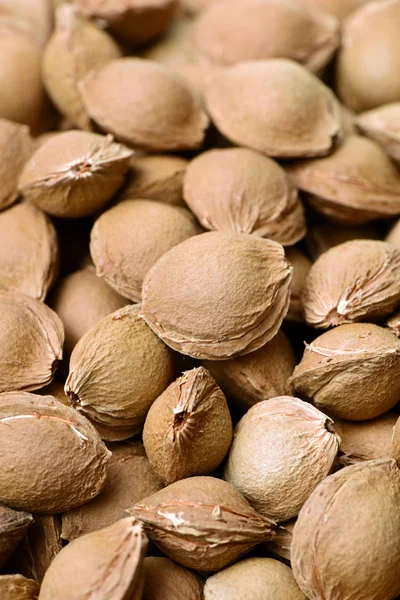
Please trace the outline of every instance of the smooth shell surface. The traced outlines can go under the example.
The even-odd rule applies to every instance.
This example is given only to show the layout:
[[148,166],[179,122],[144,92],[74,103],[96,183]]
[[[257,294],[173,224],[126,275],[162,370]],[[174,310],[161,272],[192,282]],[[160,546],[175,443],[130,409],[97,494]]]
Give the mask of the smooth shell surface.
[[64,333],[61,321],[53,311],[41,302],[17,292],[0,292],[0,314],[2,315],[0,327],[0,362],[2,366],[0,373],[0,392],[18,390],[24,390],[28,391],[41,388],[52,381],[56,367],[62,356],[62,347],[64,339]]
[[23,392],[11,392],[0,395],[0,455],[1,459],[0,480],[0,501],[14,508],[31,512],[46,513],[60,512],[87,502],[99,493],[104,483],[106,475],[106,465],[109,453],[93,426],[82,415],[70,408],[63,405],[50,396],[40,396]]
[[244,62],[234,66],[216,70],[210,75],[206,93],[207,106],[214,124],[228,139],[238,145],[245,146],[272,156],[282,158],[324,156],[330,152],[342,134],[342,119],[340,106],[331,91],[316,77],[303,67],[293,61],[282,59]]
[[355,600],[389,600],[397,597],[400,592],[400,580],[398,566],[400,559],[400,513],[399,509],[400,487],[400,472],[394,460],[380,459],[347,467],[323,481],[309,498],[301,511],[294,528],[291,552],[291,562],[295,578],[299,586],[310,600],[351,598]]
[[222,0],[212,3],[201,15],[195,24],[193,36],[193,42],[197,51],[211,62],[224,65],[230,65],[241,61],[274,58],[287,58],[297,61],[313,71],[318,71],[327,64],[339,44],[339,24],[332,15],[316,10],[310,10],[300,2],[296,3],[291,0]]
[[275,336],[288,309],[291,269],[285,260],[283,248],[275,242],[250,235],[224,232],[209,232],[189,239],[167,252],[148,273],[143,285],[143,302],[140,315],[168,345],[184,354],[203,359],[220,360],[237,356],[256,350]]
[[400,302],[400,250],[385,242],[370,240],[353,240],[334,247],[321,255],[308,272],[302,294],[302,300],[306,322],[316,328],[326,328],[356,321],[382,318],[391,314]]
[[80,90],[89,115],[100,127],[118,138],[135,146],[153,151],[163,151],[192,149],[201,146],[208,123],[208,118],[201,108],[199,102],[182,80],[167,68],[155,62],[136,58],[124,58],[111,61],[101,69],[94,71],[80,82]]
[[169,250],[178,244],[202,231],[191,213],[185,209],[150,200],[125,200],[105,212],[97,219],[91,233],[90,251],[96,270],[96,274],[103,279],[123,296],[134,302],[141,302],[143,282],[147,274],[157,261]]
[[143,600],[203,600],[203,585],[199,577],[193,572],[178,565],[167,558],[159,557],[149,557],[144,560],[145,583],[143,595]]
[[56,557],[45,575],[40,591],[39,600],[85,600],[96,597],[109,600],[141,600],[143,587],[143,563],[147,548],[147,537],[143,534],[141,525],[138,524],[129,516],[102,530],[83,536],[67,545]]
[[128,168],[128,162],[133,153],[130,149],[114,142],[112,136],[102,136],[94,133],[72,130],[53,136],[37,149],[23,169],[18,188],[25,198],[35,203],[43,210],[54,216],[73,218],[87,216],[99,210],[109,201],[124,181],[124,175]]
[[15,205],[0,213],[0,289],[21,292],[38,300],[44,300],[49,289],[57,277],[59,262],[59,252],[57,234],[55,229],[49,218],[36,206],[26,202]]
[[25,164],[29,158],[33,150],[33,143],[27,126],[15,123],[6,119],[0,119],[0,150],[2,158],[0,166],[0,179],[2,183],[0,193],[0,209],[2,210],[14,203],[18,196],[17,188],[19,176]]
[[274,161],[254,151],[243,148],[234,148],[219,150],[211,150],[200,155],[189,163],[184,182],[184,199],[204,227],[210,230],[250,233],[269,238],[286,246],[297,242],[306,234],[306,225],[302,206],[295,188],[287,178],[282,168]]
[[342,21],[348,17],[352,13],[361,6],[366,3],[372,0],[302,0],[302,4],[309,6],[310,8],[314,8],[321,9],[332,14]]
[[394,102],[360,114],[357,119],[357,126],[365,135],[378,142],[391,157],[398,162],[400,161],[400,102]]
[[216,571],[223,568],[243,555],[258,543],[272,538],[274,534],[274,522],[256,513],[241,494],[227,482],[211,477],[193,477],[176,482],[131,508],[129,512],[144,524],[145,529],[159,548],[173,560],[184,566],[198,570]]
[[225,478],[243,494],[258,512],[274,520],[283,522],[296,516],[307,498],[316,487],[330,472],[338,451],[340,439],[334,432],[332,419],[310,405],[296,398],[285,396],[264,401],[252,407],[240,421],[234,433],[234,439],[225,470]]
[[385,329],[376,325],[364,323],[354,323],[340,326],[323,334],[307,345],[302,360],[293,373],[291,384],[298,394],[313,401],[317,407],[343,419],[360,421],[374,418],[393,408],[400,399],[400,342],[397,337]]

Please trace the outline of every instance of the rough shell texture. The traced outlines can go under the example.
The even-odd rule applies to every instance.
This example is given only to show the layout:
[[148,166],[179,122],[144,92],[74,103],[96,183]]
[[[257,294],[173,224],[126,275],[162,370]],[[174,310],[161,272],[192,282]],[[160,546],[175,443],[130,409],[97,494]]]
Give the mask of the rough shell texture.
[[34,581],[26,578],[21,575],[2,575],[0,578],[0,596],[2,600],[37,600],[39,591],[39,585]]
[[145,583],[143,595],[143,600],[203,600],[203,585],[199,577],[194,573],[176,564],[167,558],[157,557],[149,557],[144,560]]
[[321,254],[333,247],[351,240],[358,239],[381,240],[383,236],[375,224],[352,226],[347,226],[327,224],[322,222],[311,227],[308,231],[305,241],[307,253],[313,261],[317,260]]
[[93,426],[81,415],[72,409],[63,405],[50,396],[41,396],[20,392],[3,393],[0,398],[0,455],[1,459],[0,480],[0,501],[14,508],[40,513],[56,513],[87,502],[99,493],[104,483],[106,475],[106,465],[109,453]]
[[241,600],[246,598],[250,600],[307,600],[296,584],[290,568],[277,560],[270,558],[251,558],[239,562],[208,578],[204,590],[204,600]]
[[42,211],[32,204],[24,202],[13,206],[0,213],[0,289],[21,292],[38,300],[44,300],[49,289],[57,277],[59,262],[59,250],[56,230],[50,220]]
[[134,46],[146,44],[163,33],[169,26],[175,16],[177,5],[177,0],[76,0],[79,7],[87,15],[101,20],[106,23],[114,36],[128,46]]
[[377,143],[360,136],[350,136],[345,138],[344,143],[330,156],[316,160],[300,162],[289,167],[288,172],[297,186],[309,194],[308,200],[312,207],[327,218],[347,224],[360,224],[380,218],[385,218],[400,214],[400,175],[395,165]]
[[275,537],[270,541],[265,543],[264,546],[271,552],[275,555],[284,559],[290,562],[291,554],[291,545],[293,537],[293,530],[296,520],[295,518],[291,520],[278,526]]
[[113,142],[112,136],[103,136],[92,133],[74,130],[61,133],[51,138],[38,148],[25,166],[19,182],[19,189],[25,198],[35,203],[43,210],[55,216],[71,218],[83,217],[94,213],[102,208],[112,197],[124,181],[124,175],[128,168],[128,162],[133,153],[130,149]]
[[303,290],[302,300],[306,322],[316,328],[325,328],[355,321],[377,319],[391,314],[400,302],[400,251],[386,242],[368,240],[354,240],[339,245],[325,252],[312,266],[307,276]]
[[64,336],[62,323],[55,313],[45,305],[37,300],[16,292],[0,292],[0,312],[1,316],[0,333],[0,362],[2,367],[0,371],[0,392],[18,390],[33,390],[38,389],[51,382],[58,362],[62,357],[62,347]]
[[101,69],[94,71],[80,82],[80,90],[88,112],[92,119],[106,131],[112,133],[118,138],[141,148],[154,151],[179,150],[197,148],[202,144],[208,123],[208,118],[201,108],[196,98],[182,80],[167,68],[155,62],[136,58],[124,58],[111,61]]
[[338,327],[321,335],[306,347],[302,360],[295,370],[290,383],[298,394],[313,401],[317,407],[343,419],[360,421],[374,418],[391,409],[400,399],[400,340],[385,329],[372,324],[356,323]]
[[189,568],[211,571],[220,570],[243,555],[258,543],[272,538],[274,534],[274,525],[272,521],[256,513],[240,493],[227,482],[211,477],[193,477],[176,482],[146,499],[129,510],[139,521],[143,522],[146,531],[159,548],[173,560]]
[[225,458],[232,441],[232,422],[225,396],[207,370],[201,366],[185,373],[167,388],[163,394],[153,403],[146,418],[143,433],[143,441],[147,455],[151,464],[160,477],[167,485],[184,478],[196,475],[207,475],[213,472]]
[[340,106],[330,90],[318,79],[305,68],[292,61],[280,59],[244,62],[234,66],[216,70],[210,75],[206,93],[207,106],[213,121],[219,130],[232,142],[258,150],[270,156],[281,157],[303,157],[324,156],[331,151],[342,131]]
[[300,323],[304,322],[303,310],[301,298],[305,280],[312,264],[305,254],[295,247],[286,249],[286,257],[293,269],[293,273],[291,285],[291,290],[289,310],[285,320]]
[[128,180],[126,185],[121,192],[119,196],[120,200],[137,199],[144,198],[150,200],[154,200],[173,205],[179,205],[183,204],[183,179],[189,161],[181,157],[166,154],[156,155],[134,156],[130,163],[130,168],[128,172]]
[[397,58],[400,48],[397,24],[400,17],[400,0],[389,0],[383,1],[378,0],[366,4],[346,20],[343,25],[341,49],[338,55],[336,84],[340,97],[346,105],[357,112],[363,111],[389,103],[400,100],[400,70]]
[[355,600],[378,600],[395,598],[400,592],[400,579],[398,569],[400,558],[400,513],[399,508],[400,486],[400,472],[394,460],[380,459],[347,467],[328,478],[314,491],[302,509],[295,525],[291,552],[293,572],[298,585],[310,600],[351,598]]
[[393,431],[391,449],[391,455],[397,462],[400,466],[400,418],[399,418],[396,423],[395,427]]
[[29,158],[33,150],[33,143],[27,126],[15,123],[6,119],[0,119],[0,148],[2,159],[0,165],[0,179],[2,183],[0,193],[0,211],[14,203],[18,196],[17,186],[20,174],[25,164]]
[[125,306],[128,302],[123,298],[103,280],[95,275],[94,269],[88,267],[69,275],[60,281],[51,298],[51,305],[64,324],[65,333],[64,356],[69,357],[73,349],[81,337],[92,327],[108,315]]
[[143,302],[141,315],[150,326],[168,345],[184,354],[198,358],[219,360],[238,356],[258,349],[275,336],[288,309],[291,270],[284,256],[283,248],[275,242],[250,235],[224,232],[209,232],[189,239],[164,254],[149,272],[143,284]]
[[107,475],[104,487],[98,496],[88,503],[73,509],[63,514],[62,519],[62,537],[70,541],[81,536],[111,525],[120,519],[126,516],[126,510],[134,504],[159,490],[164,486],[151,467],[141,443],[136,442],[109,445],[112,454],[107,465]]
[[301,239],[306,234],[306,224],[302,206],[295,188],[289,181],[283,169],[274,161],[254,151],[243,148],[233,148],[220,150],[211,150],[200,155],[189,163],[184,182],[184,199],[204,227],[210,230],[250,233],[271,239],[284,245],[292,245]]
[[250,409],[239,423],[236,429],[225,472],[225,478],[241,492],[258,512],[277,521],[285,521],[296,516],[307,498],[315,488],[330,472],[337,454],[340,440],[334,432],[332,420],[318,410],[296,398],[284,396],[259,403]]
[[399,416],[389,412],[379,417],[365,422],[352,422],[335,419],[335,430],[340,437],[341,441],[340,446],[340,463],[343,465],[349,465],[357,462],[382,458],[387,457],[391,457],[391,444],[394,427]]
[[400,162],[400,102],[388,104],[366,112],[358,116],[357,123],[358,127],[364,134],[378,142],[393,159]]
[[173,358],[171,352],[138,315],[140,306],[127,306],[104,318],[81,338],[71,355],[70,371],[65,387],[66,392],[77,409],[101,424],[125,428],[130,427],[139,432],[144,422],[146,414],[152,403],[165,389],[172,379],[173,371]]
[[203,365],[207,368],[230,400],[246,410],[258,402],[286,394],[289,390],[288,381],[296,365],[296,358],[289,341],[283,332],[279,331],[276,336],[258,350],[237,358],[221,361],[203,361]]
[[96,274],[101,277],[124,297],[136,302],[141,301],[143,282],[147,274],[156,262],[170,249],[201,231],[193,216],[185,209],[150,200],[127,200],[113,207],[101,215],[96,221],[91,233],[90,248],[92,259],[96,267]]
[[211,62],[224,65],[231,65],[241,61],[274,58],[287,58],[297,61],[313,71],[319,71],[327,64],[339,44],[339,24],[335,17],[322,11],[312,10],[300,3],[295,3],[290,0],[221,0],[210,5],[196,21],[193,36],[193,42],[197,51]]
[[337,17],[341,22],[345,19],[360,6],[372,0],[301,0],[303,4],[307,5],[311,8],[318,8],[330,13]]
[[121,53],[113,38],[99,28],[77,10],[76,6],[66,3],[57,8],[56,15],[56,27],[47,45],[43,58],[42,70],[44,83],[47,91],[53,102],[61,113],[66,117],[78,128],[90,130],[91,124],[81,97],[77,83],[93,69],[113,59],[119,58]]
[[102,530],[83,536],[67,545],[56,557],[45,575],[38,600],[84,600],[97,597],[112,600],[138,600],[142,599],[143,579],[143,563],[147,547],[147,537],[143,534],[141,525],[136,523],[133,518],[127,517]]
[[398,337],[400,337],[400,311],[396,311],[390,318],[386,320],[385,325],[386,328]]
[[33,516],[28,513],[13,510],[0,504],[0,566],[1,568],[11,555],[28,530],[32,525],[34,521]]

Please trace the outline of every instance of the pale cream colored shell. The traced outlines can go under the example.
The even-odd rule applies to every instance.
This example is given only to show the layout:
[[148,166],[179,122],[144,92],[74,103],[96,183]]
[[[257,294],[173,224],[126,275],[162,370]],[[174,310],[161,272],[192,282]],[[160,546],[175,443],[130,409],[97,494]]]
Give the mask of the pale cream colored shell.
[[270,156],[285,158],[323,156],[328,154],[342,135],[342,118],[340,106],[330,89],[304,67],[292,61],[284,59],[265,60],[244,62],[231,67],[217,69],[210,74],[206,94],[207,108],[215,125],[230,141],[262,152]]
[[96,267],[96,274],[101,277],[120,294],[131,301],[140,302],[142,295],[142,288],[145,277],[157,261],[170,249],[200,232],[201,230],[192,214],[185,209],[150,200],[136,199],[138,200],[127,200],[118,204],[102,214],[96,221],[91,232],[90,250],[92,259]]
[[358,116],[357,121],[357,126],[364,134],[378,142],[391,157],[398,162],[400,162],[400,102],[385,105],[363,113]]
[[311,10],[300,2],[296,3],[291,0],[220,0],[213,3],[203,11],[195,23],[193,34],[193,43],[196,50],[207,60],[213,63],[224,65],[231,65],[239,62],[272,58],[288,58],[298,62],[315,72],[320,71],[329,61],[339,44],[339,22],[331,14],[316,10]]
[[398,337],[400,337],[400,311],[396,311],[394,314],[385,321],[385,327],[392,333]]
[[307,345],[302,360],[295,370],[291,382],[295,391],[303,397],[313,401],[318,408],[342,419],[360,421],[374,418],[393,408],[400,399],[400,340],[389,331],[376,325],[365,323],[355,323],[340,326],[323,334]]
[[148,544],[147,539],[142,530],[142,526],[129,517],[117,522],[109,527],[83,536],[67,545],[56,557],[49,568],[44,578],[40,591],[39,600],[86,600],[97,597],[112,600],[141,600],[144,581],[143,564]]
[[338,451],[340,439],[334,432],[332,420],[314,407],[296,398],[284,396],[261,402],[252,407],[239,422],[234,433],[234,439],[225,469],[225,478],[237,488],[258,512],[276,521],[286,521],[296,516],[306,500],[315,488],[331,471]]
[[1,182],[0,197],[0,211],[8,207],[14,203],[18,196],[18,192],[17,187],[20,174],[25,164],[30,157],[33,150],[33,141],[31,137],[27,126],[15,123],[6,119],[0,119],[0,148],[2,159],[0,165],[0,178]]
[[49,289],[55,281],[58,274],[59,260],[59,252],[57,234],[55,229],[49,218],[36,206],[26,202],[15,205],[0,213],[0,290],[18,291],[38,300],[44,300]]
[[288,309],[291,270],[284,256],[284,248],[275,242],[251,235],[225,232],[210,232],[190,238],[164,254],[149,272],[143,284],[141,316],[149,325],[170,347],[195,358],[218,360],[236,357],[256,350],[275,336]]
[[79,86],[88,114],[104,130],[115,135],[119,139],[140,148],[155,151],[194,149],[202,145],[209,122],[197,99],[181,78],[171,70],[155,62],[131,57],[111,61],[102,68],[93,72],[81,81]]
[[307,276],[303,290],[302,299],[305,317],[308,324],[317,328],[326,328],[355,321],[376,319],[390,315],[400,303],[400,250],[385,242],[370,240],[353,240],[334,247],[322,254],[312,266]]
[[397,462],[399,466],[400,464],[400,418],[398,418],[395,426],[393,430],[391,448],[391,457],[393,457]]
[[329,477],[317,487],[300,512],[294,529],[291,553],[291,562],[295,578],[299,586],[310,600],[325,598],[332,600],[342,600],[347,597],[356,600],[376,600],[396,598],[400,592],[400,578],[398,568],[400,560],[400,513],[399,508],[400,486],[400,472],[394,460],[382,459],[349,466]]
[[400,18],[400,0],[376,0],[361,7],[343,23],[341,45],[337,60],[336,85],[338,93],[344,104],[357,112],[364,111],[393,102],[400,101],[400,66],[397,58],[400,50],[400,41],[398,33],[398,22]]
[[285,246],[294,244],[304,237],[307,229],[302,204],[298,197],[297,189],[291,184],[284,171],[275,161],[254,151],[244,148],[232,148],[220,150],[211,150],[201,154],[190,162],[184,179],[184,195],[185,201],[204,227],[210,230],[251,233],[274,240]]
[[361,6],[366,3],[372,0],[301,0],[302,4],[304,4],[312,8],[316,8],[321,9],[332,14],[342,21],[348,17],[352,13]]
[[83,16],[74,5],[66,3],[57,8],[56,15],[56,24],[55,29],[46,47],[42,65],[43,80],[47,91],[53,102],[61,113],[66,117],[77,127],[81,129],[91,130],[91,124],[81,97],[78,85],[79,80],[88,74],[92,69],[121,56],[121,52],[113,38],[104,31],[100,29],[91,21]]
[[80,340],[73,350],[70,363],[70,371],[64,389],[77,410],[101,424],[123,429],[132,428],[129,437],[141,430],[148,410],[155,399],[165,390],[173,377],[173,356],[168,347],[158,338],[138,315],[141,306],[127,306],[106,317],[86,333]]
[[387,457],[392,457],[391,452],[391,445],[393,433],[393,429],[398,419],[398,415],[392,412],[387,412],[381,416],[367,421],[352,422],[335,418],[334,427],[341,440],[340,447],[340,463],[343,465],[349,465],[357,462],[382,458]]
[[337,150],[328,157],[296,163],[288,167],[287,171],[297,186],[308,193],[308,201],[314,209],[329,219],[346,224],[362,224],[367,222],[400,214],[400,175],[396,166],[377,143],[360,136],[348,136]]
[[43,45],[48,41],[53,25],[53,19],[51,3],[47,0],[36,0],[32,2],[32,0],[2,0],[0,6],[0,20],[10,19],[18,22],[18,25],[26,30],[27,34],[36,41]]
[[163,557],[147,557],[144,561],[145,582],[143,600],[161,600],[162,598],[174,600],[204,600],[203,595],[203,583],[199,576],[193,572],[178,565],[167,558]]
[[39,586],[35,581],[26,578],[21,575],[0,575],[0,596],[2,600],[38,600]]
[[258,600],[306,600],[304,595],[297,586],[290,568],[277,560],[270,558],[258,558],[254,557],[239,562],[213,575],[206,580],[204,591],[204,600],[229,600],[246,598]]
[[140,57],[146,59],[155,61],[173,69],[180,65],[187,63],[197,64],[200,60],[191,43],[191,35],[193,28],[194,21],[183,13],[178,15],[173,23],[161,38],[151,45],[144,48],[140,53]]
[[285,318],[286,321],[298,323],[304,323],[303,309],[301,299],[303,289],[306,278],[312,264],[305,254],[296,247],[290,247],[285,250],[286,257],[293,269],[289,310]]

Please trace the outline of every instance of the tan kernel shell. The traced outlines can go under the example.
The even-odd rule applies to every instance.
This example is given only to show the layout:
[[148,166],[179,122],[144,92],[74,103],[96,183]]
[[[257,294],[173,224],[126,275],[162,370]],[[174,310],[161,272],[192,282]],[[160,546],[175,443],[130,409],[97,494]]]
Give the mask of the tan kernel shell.
[[391,445],[391,457],[395,459],[397,462],[399,466],[400,464],[400,418],[398,418],[395,425],[394,429],[393,429]]
[[128,162],[133,153],[130,149],[114,142],[112,136],[105,136],[77,130],[72,130],[55,135],[38,148],[25,166],[20,179],[19,188],[25,199],[33,202],[43,210],[54,216],[72,218],[87,216],[100,210],[112,197],[124,181],[124,175],[128,168]]
[[277,528],[275,537],[270,541],[265,543],[263,546],[275,555],[286,560],[290,562],[291,556],[291,545],[293,537],[293,530],[296,520],[296,518],[279,525]]
[[161,481],[153,470],[147,458],[141,442],[127,442],[107,445],[112,454],[107,464],[107,474],[104,486],[99,495],[89,502],[66,512],[62,514],[62,538],[69,541],[111,525],[120,519],[126,516],[126,510],[139,501],[164,487]]
[[285,318],[286,321],[298,323],[304,323],[303,309],[301,299],[303,289],[306,277],[312,265],[311,261],[307,257],[303,252],[294,247],[286,248],[285,254],[287,259],[293,268],[293,272],[291,286],[291,292],[289,310]]
[[247,234],[220,232],[209,232],[188,239],[164,254],[149,272],[143,284],[143,302],[140,315],[167,344],[180,352],[197,358],[219,360],[236,357],[258,349],[275,336],[288,309],[291,269],[285,260],[283,248],[275,242]]
[[321,335],[306,347],[302,360],[294,371],[291,384],[297,393],[311,400],[319,408],[344,420],[361,421],[375,418],[394,407],[400,399],[400,342],[397,337],[385,329],[376,325],[365,323],[355,323],[340,326]]
[[400,311],[396,311],[394,314],[385,321],[385,327],[392,333],[398,337],[400,337]]
[[0,568],[4,565],[34,522],[33,516],[29,513],[26,512],[16,511],[0,504]]
[[20,174],[25,164],[29,158],[33,150],[33,141],[30,135],[29,128],[25,125],[21,125],[5,119],[0,119],[0,150],[2,158],[0,165],[0,179],[2,183],[0,191],[0,210],[7,208],[15,202],[18,196],[18,192],[17,187]]
[[106,317],[84,335],[73,350],[70,363],[70,372],[65,386],[65,390],[76,409],[102,425],[113,426],[124,429],[131,428],[139,432],[143,425],[146,414],[154,400],[160,395],[171,381],[173,374],[173,354],[138,315],[141,306],[131,305],[123,308]]
[[189,161],[181,157],[167,154],[162,155],[146,155],[132,158],[130,162],[130,167],[126,184],[119,194],[119,200],[139,199],[143,198],[157,201],[172,205],[184,205],[183,198],[183,179]]
[[271,239],[285,246],[294,244],[306,234],[306,224],[302,205],[296,189],[291,183],[283,170],[275,161],[254,151],[244,148],[231,148],[219,150],[211,150],[199,155],[190,162],[184,179],[184,195],[185,201],[204,227],[209,230],[251,233]]
[[143,525],[149,536],[168,557],[184,566],[198,570],[215,571],[223,568],[247,552],[258,543],[272,538],[274,534],[274,523],[268,519],[257,514],[239,492],[230,484],[219,479],[204,476],[185,479],[174,483],[144,500],[129,510]]
[[1,434],[0,439],[2,468],[0,470],[0,501],[14,508],[39,513],[56,513],[87,502],[99,493],[104,483],[106,475],[106,465],[109,453],[93,426],[81,415],[72,409],[63,405],[50,396],[40,396],[23,392],[11,392],[0,395],[0,422]]
[[386,242],[370,240],[353,240],[334,247],[323,254],[312,266],[307,276],[302,295],[302,301],[307,324],[317,328],[326,328],[356,321],[382,318],[392,313],[400,301],[400,251]]
[[334,432],[332,420],[309,404],[293,397],[283,396],[258,403],[247,412],[235,429],[234,436],[225,471],[226,480],[233,484],[247,499],[258,512],[274,520],[282,522],[295,517],[310,494],[331,470],[338,451],[340,439]]
[[359,421],[355,422],[342,420],[336,418],[334,424],[335,430],[341,439],[340,448],[340,463],[346,466],[360,461],[373,460],[386,457],[391,457],[391,446],[393,429],[399,416],[394,413],[388,412],[379,417],[366,421]]
[[96,267],[96,274],[101,277],[120,294],[131,301],[141,302],[143,281],[154,264],[170,249],[200,232],[201,230],[192,214],[185,209],[150,200],[138,199],[124,201],[106,211],[96,220],[91,233],[90,248],[92,259]]
[[399,218],[390,229],[385,238],[385,241],[393,245],[399,250],[400,250],[400,220]]
[[74,348],[83,335],[106,316],[125,306],[128,302],[114,290],[102,279],[97,277],[93,268],[88,267],[70,274],[60,281],[51,297],[51,307],[58,314],[64,325],[65,332],[64,355],[68,359]]
[[147,415],[143,432],[143,443],[151,465],[166,485],[187,477],[211,474],[222,462],[229,450],[232,440],[232,422],[225,396],[207,370],[201,366],[186,372],[166,389],[153,403]]
[[59,252],[57,234],[55,229],[49,218],[36,206],[26,202],[22,202],[0,212],[0,289],[4,291],[14,291],[23,293],[37,300],[44,300],[49,289],[55,281],[58,274],[59,260]]
[[337,222],[347,224],[362,224],[377,219],[400,214],[400,175],[396,166],[377,143],[364,137],[354,135],[346,137],[342,145],[328,157],[300,162],[289,166],[287,170],[295,185],[309,194],[308,199],[312,207],[322,215]]
[[67,545],[56,557],[45,575],[38,600],[85,600],[91,597],[106,598],[110,600],[141,600],[143,587],[143,563],[147,548],[147,538],[143,533],[141,525],[137,523],[131,517],[120,520],[109,527],[83,536]]
[[165,557],[147,557],[144,561],[145,583],[143,595],[143,600],[203,600],[203,584],[200,578],[197,574],[182,567]]
[[123,141],[143,149],[158,152],[199,148],[203,142],[205,131],[208,126],[208,118],[201,108],[199,102],[181,78],[171,70],[155,62],[136,58],[124,58],[111,61],[103,67],[91,73],[79,83],[79,87],[89,115],[100,127]]
[[144,48],[139,55],[142,58],[155,61],[173,69],[180,65],[188,63],[194,64],[198,64],[200,59],[194,50],[191,40],[191,34],[194,22],[195,21],[182,13],[180,13],[163,36],[154,43]]
[[333,247],[352,240],[357,239],[382,240],[382,233],[376,228],[375,224],[352,226],[336,225],[332,228],[332,224],[320,223],[309,228],[305,241],[307,252],[313,261],[317,260],[321,254]]
[[301,0],[303,4],[307,5],[311,8],[321,9],[335,16],[342,22],[351,14],[357,9],[364,4],[372,0]]
[[29,391],[41,388],[52,381],[56,367],[62,356],[62,348],[64,337],[63,327],[61,321],[53,311],[41,302],[17,292],[0,292],[0,312],[2,316],[0,330],[0,362],[2,366],[0,373],[0,392],[19,390]]
[[204,600],[237,600],[246,598],[268,600],[306,600],[304,595],[297,586],[290,567],[272,558],[259,558],[255,557],[243,560],[209,577],[206,581],[204,589]]
[[105,22],[114,36],[124,44],[128,46],[138,46],[149,43],[166,31],[173,20],[177,11],[177,0],[75,0],[82,11],[88,16]]
[[79,91],[78,82],[94,68],[121,56],[121,52],[113,38],[80,13],[76,6],[65,3],[58,7],[56,14],[56,24],[55,29],[47,45],[43,58],[42,71],[44,84],[49,95],[59,111],[80,129],[91,130],[92,127]]
[[202,106],[206,109],[205,92],[209,75],[213,72],[214,66],[206,63],[184,62],[173,67],[174,71],[181,77],[182,77],[187,85],[197,97]]
[[274,58],[286,58],[294,60],[315,72],[320,71],[329,61],[339,44],[339,22],[331,14],[316,10],[311,10],[301,3],[295,3],[291,0],[221,0],[208,6],[196,20],[193,33],[193,43],[195,48],[204,58],[212,63],[230,65],[244,61]]
[[357,126],[365,135],[379,143],[391,158],[398,162],[400,161],[400,102],[396,102],[384,105],[360,114],[357,119]]
[[229,399],[242,408],[246,410],[258,402],[286,394],[289,390],[288,381],[296,365],[296,359],[290,343],[281,329],[272,339],[259,349],[246,355],[231,359],[219,361],[202,361],[202,363],[210,372]]
[[291,553],[291,562],[295,578],[299,586],[310,600],[351,598],[355,600],[376,600],[395,598],[400,592],[400,580],[397,568],[400,560],[400,546],[398,542],[400,531],[400,514],[398,501],[400,494],[400,472],[394,460],[380,459],[346,467],[323,481],[312,494],[301,510],[294,529]]
[[50,35],[53,26],[52,11],[50,4],[47,0],[36,0],[33,2],[30,0],[2,0],[0,7],[0,20],[12,20],[17,22],[20,27],[24,29],[29,36],[42,45],[46,43]]
[[356,112],[361,112],[393,102],[400,101],[400,70],[397,58],[400,48],[400,43],[397,24],[400,17],[400,0],[379,0],[365,4],[353,13],[342,25],[342,41],[336,64],[336,88],[343,103]]
[[342,134],[342,119],[340,106],[330,90],[321,81],[299,64],[286,59],[270,59],[266,60],[244,62],[234,66],[216,70],[210,75],[206,93],[206,99],[208,110],[215,125],[228,139],[238,145],[246,146],[271,156],[280,158],[324,156],[330,152]]
[[0,596],[2,600],[38,600],[39,586],[35,581],[26,578],[21,575],[0,575]]

